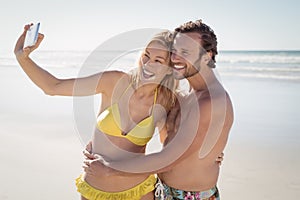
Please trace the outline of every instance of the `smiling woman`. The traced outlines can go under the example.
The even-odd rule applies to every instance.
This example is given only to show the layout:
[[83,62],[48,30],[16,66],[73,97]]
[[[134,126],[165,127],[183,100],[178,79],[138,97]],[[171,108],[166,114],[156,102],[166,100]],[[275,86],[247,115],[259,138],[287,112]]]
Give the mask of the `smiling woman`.
[[159,65],[165,68],[166,71],[170,71],[167,73],[171,74],[170,68],[164,64],[169,62],[165,59],[167,58],[168,59],[169,58],[168,54],[170,54],[166,51],[164,46],[157,42],[153,41],[154,42],[150,43],[141,57],[141,61],[142,67],[143,76],[145,79],[146,80],[154,80],[155,78],[155,73],[156,75],[156,76],[160,75],[156,73],[154,72],[157,71],[158,67],[153,67],[153,63],[154,65]]
[[[115,84],[114,89],[109,96],[108,101],[102,102],[102,106],[101,112],[98,118],[97,129],[92,139],[93,153],[103,155],[110,160],[119,160],[132,157],[135,154],[129,153],[145,153],[145,146],[153,136],[155,126],[158,126],[164,121],[165,113],[168,112],[175,101],[175,97],[174,93],[177,86],[177,83],[172,75],[172,70],[169,66],[170,62],[169,50],[171,43],[169,32],[162,32],[154,37],[145,48],[139,60],[139,67],[133,70],[131,75],[127,75],[119,79]],[[79,191],[85,198],[92,199],[153,199],[153,191],[156,180],[153,175],[130,175],[126,176],[122,175],[114,177],[109,177],[103,174],[97,176],[87,173],[77,179],[77,186]],[[165,112],[162,112],[153,105],[159,104],[164,108]],[[113,143],[118,148],[113,148],[111,143]],[[120,148],[126,150],[120,152]],[[164,128],[160,130],[163,132]]]
[[[145,149],[148,142],[152,137],[156,126],[160,128],[161,132],[166,131],[162,125],[165,120],[166,115],[175,101],[175,90],[178,85],[172,75],[172,69],[169,67],[170,61],[169,51],[171,46],[170,33],[167,31],[157,34],[146,47],[140,59],[139,67],[133,70],[131,74],[118,71],[111,71],[101,72],[87,77],[64,79],[59,79],[37,65],[29,56],[31,52],[38,48],[44,38],[44,34],[39,34],[37,43],[31,47],[24,47],[24,40],[26,31],[30,28],[30,25],[26,25],[23,33],[18,40],[15,49],[15,53],[17,60],[24,71],[32,81],[48,95],[73,96],[85,96],[101,93],[101,106],[96,129],[92,138],[93,152],[102,155],[111,160],[116,160],[123,159],[136,153],[145,153]],[[108,177],[103,174],[100,178],[84,172],[77,180],[76,183],[78,190],[81,194],[83,199],[153,199],[153,192],[156,179],[153,175],[135,175]],[[80,85],[82,89],[79,91],[73,89],[75,84]],[[124,154],[114,150],[113,146],[124,150]],[[159,103],[162,106],[154,106]]]

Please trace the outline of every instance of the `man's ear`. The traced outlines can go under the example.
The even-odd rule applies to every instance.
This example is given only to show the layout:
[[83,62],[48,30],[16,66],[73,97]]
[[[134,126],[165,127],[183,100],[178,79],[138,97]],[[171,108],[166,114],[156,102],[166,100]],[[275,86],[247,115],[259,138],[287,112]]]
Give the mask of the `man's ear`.
[[210,62],[212,58],[212,52],[206,52],[202,57],[202,63],[203,61],[205,65],[208,65],[209,61]]
[[209,52],[207,52],[210,58],[211,60],[213,55],[213,54],[210,50]]

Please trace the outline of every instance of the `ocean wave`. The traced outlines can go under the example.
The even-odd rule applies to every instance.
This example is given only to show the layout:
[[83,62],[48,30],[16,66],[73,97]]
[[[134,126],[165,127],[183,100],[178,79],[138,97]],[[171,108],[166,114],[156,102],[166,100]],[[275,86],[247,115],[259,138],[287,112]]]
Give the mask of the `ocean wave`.
[[221,76],[239,77],[253,78],[266,79],[275,79],[280,80],[295,81],[300,82],[300,75],[296,76],[286,75],[266,74],[262,74],[248,73],[244,73],[234,72],[236,73],[228,72],[220,72]]
[[[298,81],[300,78],[300,51],[272,52],[274,51],[221,51],[217,57],[217,70],[226,76],[246,77],[271,79],[290,80],[294,80]],[[91,52],[87,51],[36,51],[32,55],[33,60],[45,69],[49,68],[66,69],[73,69],[80,70],[84,68],[91,71],[100,71],[112,69],[118,69],[125,71],[131,68],[136,64],[139,51],[130,52],[116,51],[95,51]],[[18,66],[18,64],[13,53],[0,54],[0,67],[7,67]]]
[[300,72],[300,67],[270,67],[252,66],[229,66],[225,65],[221,67],[219,67],[223,70],[233,70],[248,71],[252,71],[265,72],[263,71],[270,72]]
[[226,51],[224,52],[220,52],[220,55],[217,56],[217,62],[220,63],[230,63],[234,64],[239,63],[252,64],[250,63],[263,64],[287,64],[285,63],[300,65],[300,52],[298,51],[283,51],[285,52],[277,51],[236,51],[232,52],[230,51]]

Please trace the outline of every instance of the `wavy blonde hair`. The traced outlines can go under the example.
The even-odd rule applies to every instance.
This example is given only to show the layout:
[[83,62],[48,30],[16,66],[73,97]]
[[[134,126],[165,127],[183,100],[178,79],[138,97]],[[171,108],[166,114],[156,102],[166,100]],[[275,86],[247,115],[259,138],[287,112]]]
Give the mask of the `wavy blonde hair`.
[[[170,110],[172,106],[174,106],[176,99],[175,93],[178,88],[178,80],[177,80],[173,77],[173,73],[165,76],[158,86],[158,96],[163,94],[163,98],[158,98],[158,103],[165,107],[165,108],[168,112]],[[164,31],[155,35],[149,42],[145,48],[146,50],[151,43],[156,42],[160,44],[165,47],[168,52],[167,63],[167,64],[170,68],[171,62],[170,58],[171,54],[171,48],[173,40],[173,36],[171,32],[169,31]],[[134,88],[137,88],[139,84],[140,70],[136,69],[134,69],[131,74],[131,81]],[[141,59],[139,59],[138,62],[138,66],[140,67],[142,66]]]

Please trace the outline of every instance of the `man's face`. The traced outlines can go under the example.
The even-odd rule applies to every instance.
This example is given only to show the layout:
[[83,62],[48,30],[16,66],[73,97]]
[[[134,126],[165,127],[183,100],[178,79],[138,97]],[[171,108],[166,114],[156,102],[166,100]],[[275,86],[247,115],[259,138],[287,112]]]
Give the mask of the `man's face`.
[[174,63],[173,72],[175,78],[180,80],[181,79],[190,77],[194,75],[199,72],[200,68],[200,60],[199,58],[201,46],[200,43],[200,34],[195,32],[190,32],[192,33],[178,33],[175,38],[174,41],[172,49],[171,60]]

